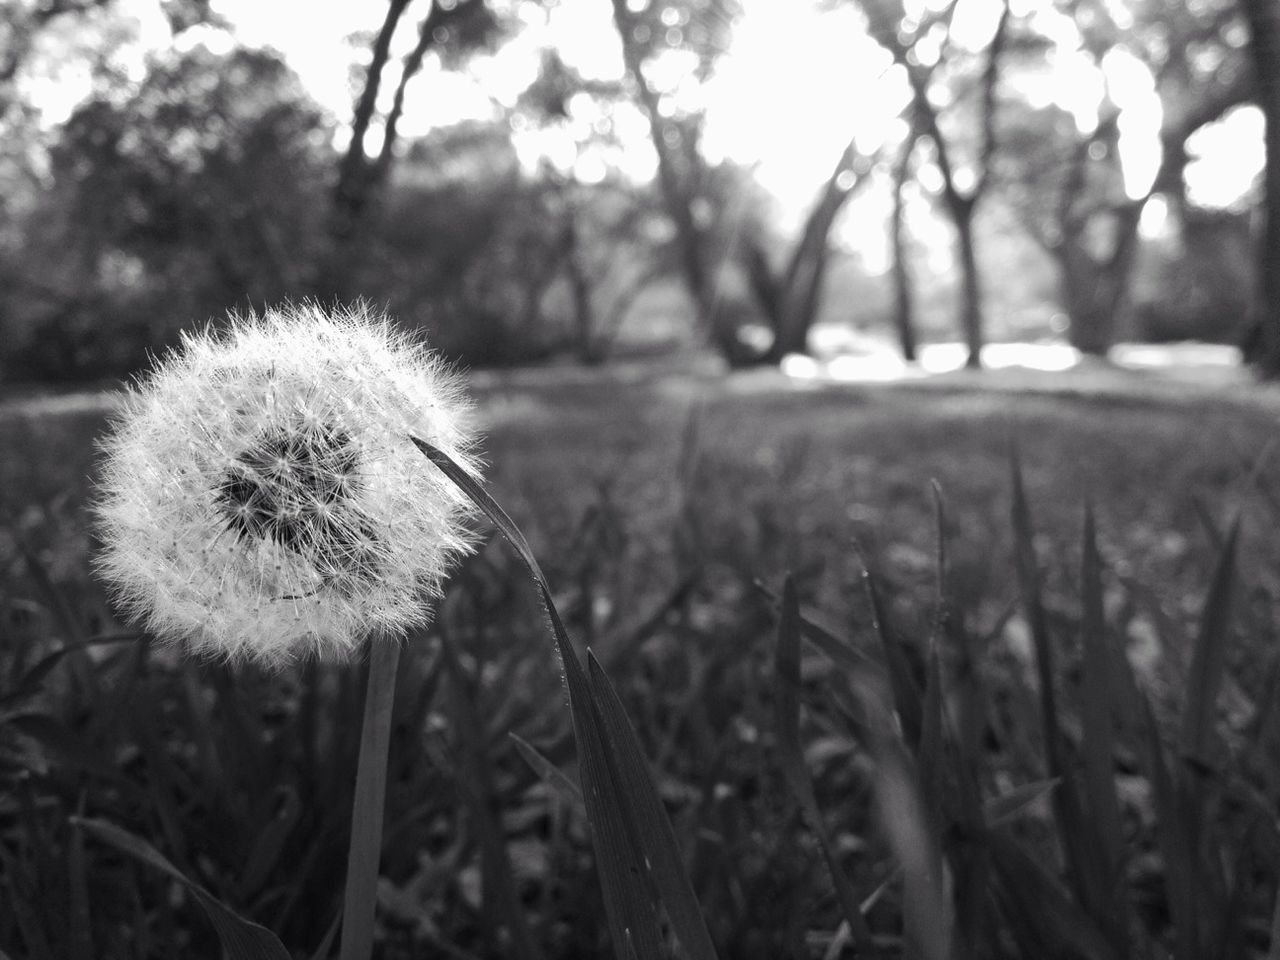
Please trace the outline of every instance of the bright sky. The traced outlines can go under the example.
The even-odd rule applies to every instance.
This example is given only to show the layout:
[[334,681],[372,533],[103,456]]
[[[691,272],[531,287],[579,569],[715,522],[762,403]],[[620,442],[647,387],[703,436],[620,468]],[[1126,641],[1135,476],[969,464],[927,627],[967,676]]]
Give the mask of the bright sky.
[[[863,34],[849,5],[822,12],[796,0],[744,0],[745,12],[711,83],[701,91],[683,79],[685,65],[678,56],[655,65],[652,78],[676,106],[701,106],[707,110],[704,146],[711,158],[728,157],[753,165],[760,183],[777,198],[782,227],[796,224],[852,134],[867,152],[901,129],[896,117],[906,101],[906,82],[884,53]],[[591,78],[617,78],[622,72],[621,52],[606,0],[563,0],[550,11],[508,0],[520,10],[526,28],[496,55],[479,58],[463,73],[447,73],[431,58],[410,86],[402,131],[408,138],[465,118],[487,116],[510,104],[535,76],[542,50],[553,45],[568,64]],[[1056,43],[1045,70],[1019,78],[1022,92],[1034,105],[1052,102],[1071,112],[1081,130],[1091,130],[1104,92],[1121,107],[1121,154],[1127,190],[1134,196],[1146,192],[1160,160],[1157,138],[1162,113],[1150,71],[1133,56],[1113,50],[1098,73],[1080,48],[1073,23],[1042,0],[1014,0],[1014,12],[1033,15],[1036,28]],[[350,34],[379,28],[383,3],[332,0],[213,0],[213,9],[233,23],[240,42],[278,48],[315,98],[340,122],[351,114],[351,66],[368,57],[368,49],[348,43]],[[1252,107],[1240,109],[1200,133],[1190,145],[1194,161],[1186,173],[1193,198],[1207,204],[1227,205],[1238,199],[1262,165],[1262,116]],[[588,180],[602,176],[607,162],[643,179],[652,173],[654,161],[644,118],[636,109],[615,110],[609,120],[628,148],[610,155],[579,150],[575,141],[601,117],[588,99],[571,102],[573,116],[563,131],[518,131],[518,148],[527,163],[544,154]],[[50,122],[57,122],[88,89],[88,72],[68,68],[29,81]],[[141,74],[145,50],[169,43],[168,29],[155,0],[120,0],[138,20],[138,43],[125,52],[127,70]],[[998,11],[996,0],[960,0],[953,27],[958,45],[980,50],[990,38]],[[874,230],[845,229],[845,240],[871,253],[884,242],[881,217],[886,203],[867,198],[861,220],[877,220]],[[393,52],[404,53],[412,44],[421,0],[398,30]],[[183,42],[227,46],[228,40],[209,31],[191,31]],[[941,0],[907,0],[908,12],[918,16]],[[394,72],[383,86],[388,100],[395,86]]]

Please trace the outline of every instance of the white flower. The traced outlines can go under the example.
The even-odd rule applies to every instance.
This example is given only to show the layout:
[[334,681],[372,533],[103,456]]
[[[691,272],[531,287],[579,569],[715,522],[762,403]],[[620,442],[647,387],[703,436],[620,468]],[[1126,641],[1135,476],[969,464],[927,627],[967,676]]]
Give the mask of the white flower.
[[471,508],[465,497],[409,440],[411,433],[432,442],[476,474],[459,380],[435,356],[362,306],[338,314],[310,304],[268,311],[262,318],[236,319],[223,336],[207,332],[184,337],[183,345],[130,391],[113,435],[104,443],[105,461],[96,512],[103,548],[96,565],[127,611],[162,639],[181,641],[202,654],[279,664],[310,654],[346,656],[368,635],[394,635],[425,621],[449,566],[471,543],[465,524]]

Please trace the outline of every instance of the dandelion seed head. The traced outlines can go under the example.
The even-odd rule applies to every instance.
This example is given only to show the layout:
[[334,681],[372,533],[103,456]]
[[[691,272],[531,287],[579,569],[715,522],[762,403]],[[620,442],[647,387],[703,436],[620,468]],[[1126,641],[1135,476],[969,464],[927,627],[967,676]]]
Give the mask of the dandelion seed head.
[[96,567],[126,612],[158,636],[214,656],[279,664],[310,655],[339,658],[352,652],[366,635],[394,635],[426,620],[451,562],[470,548],[468,500],[412,446],[410,435],[422,436],[478,474],[459,379],[419,342],[395,331],[386,319],[360,307],[335,313],[307,303],[269,311],[261,317],[235,318],[227,331],[191,334],[130,391],[105,450],[96,516],[103,545]]

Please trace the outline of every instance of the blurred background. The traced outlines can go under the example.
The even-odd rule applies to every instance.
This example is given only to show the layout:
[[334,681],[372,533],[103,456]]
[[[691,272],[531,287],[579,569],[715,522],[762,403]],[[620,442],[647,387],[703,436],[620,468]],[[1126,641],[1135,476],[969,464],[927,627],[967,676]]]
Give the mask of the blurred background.
[[138,371],[182,329],[291,298],[368,299],[470,367],[680,355],[739,365],[768,363],[801,372],[848,357],[862,376],[977,362],[983,344],[1033,345],[987,356],[1056,369],[1123,343],[1189,341],[1225,345],[1224,358],[1267,354],[1266,283],[1255,268],[1266,242],[1264,77],[1276,69],[1277,14],[1265,0],[387,0],[363,3],[230,0],[3,0],[0,4],[0,375],[7,386],[96,382]]

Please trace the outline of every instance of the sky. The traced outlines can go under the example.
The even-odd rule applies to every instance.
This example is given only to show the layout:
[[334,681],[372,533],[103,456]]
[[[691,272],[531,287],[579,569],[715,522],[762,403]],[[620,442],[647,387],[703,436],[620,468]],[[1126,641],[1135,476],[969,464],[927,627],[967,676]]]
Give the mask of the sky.
[[[743,0],[745,11],[706,88],[680,82],[684,65],[677,56],[655,67],[654,80],[678,102],[706,109],[704,147],[710,159],[730,158],[752,166],[759,184],[775,198],[781,228],[796,227],[850,136],[868,153],[901,129],[898,116],[908,97],[904,77],[863,31],[849,5],[823,13],[798,0]],[[533,4],[521,7],[524,29],[496,54],[477,58],[464,72],[448,72],[431,59],[409,88],[402,132],[408,139],[466,118],[489,116],[512,103],[535,76],[543,49],[554,46],[566,63],[589,78],[616,79],[623,73],[622,59],[607,0],[562,0],[549,11]],[[1057,42],[1046,69],[1018,80],[1031,105],[1055,103],[1071,113],[1082,131],[1096,123],[1098,103],[1107,91],[1122,110],[1120,151],[1127,190],[1136,197],[1144,193],[1159,163],[1160,104],[1149,69],[1135,57],[1112,51],[1099,74],[1077,45],[1073,24],[1043,0],[1013,0],[1014,13],[1033,16],[1038,30]],[[384,4],[338,0],[213,0],[213,9],[232,23],[239,43],[279,49],[311,94],[342,124],[352,111],[352,70],[368,58],[367,46],[351,44],[350,35],[379,28]],[[1224,207],[1237,200],[1262,165],[1262,118],[1249,106],[1200,132],[1189,145],[1195,161],[1187,171],[1190,194],[1197,202]],[[603,176],[607,162],[642,180],[651,176],[655,162],[645,119],[637,109],[622,108],[609,118],[627,148],[610,156],[577,150],[570,130],[517,130],[517,147],[530,167],[543,154],[588,181]],[[883,258],[885,196],[864,194],[858,216],[844,217],[844,237],[874,269]],[[171,42],[157,0],[120,0],[137,20],[137,42],[124,53],[130,70],[141,73],[146,51]],[[997,0],[959,0],[952,34],[957,45],[980,51],[991,37],[998,14]],[[88,74],[70,67],[42,78],[36,97],[54,123],[88,90]],[[419,0],[397,33],[392,52],[402,54],[413,44]],[[229,37],[198,29],[183,36],[184,44],[230,45]],[[939,0],[907,0],[908,13],[919,16]],[[571,123],[589,124],[597,120],[584,101]],[[876,229],[858,231],[857,222],[877,222]],[[383,86],[388,98],[395,86],[393,74]]]

